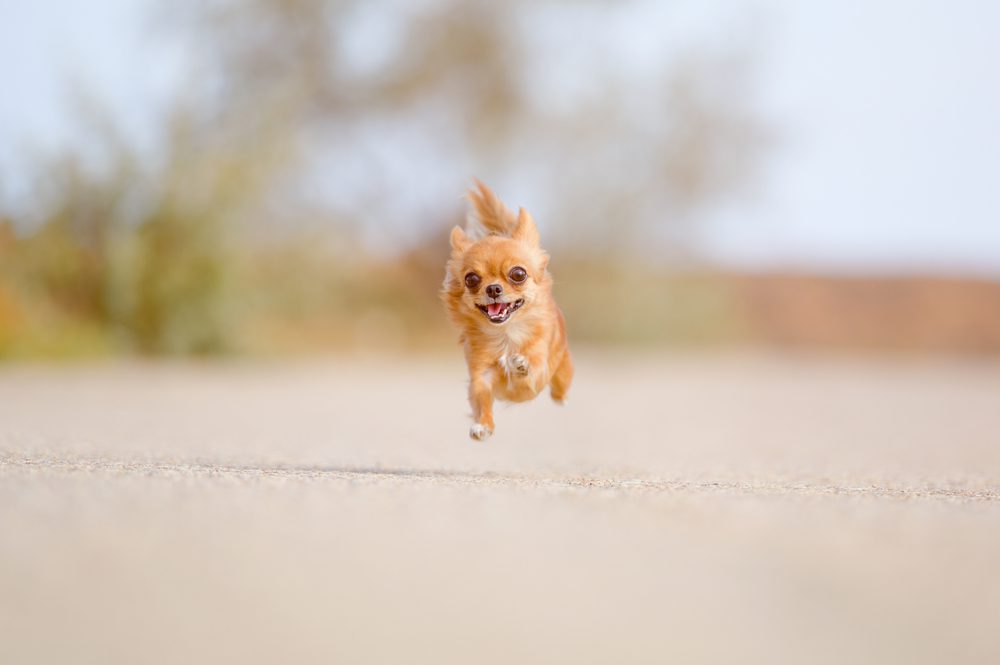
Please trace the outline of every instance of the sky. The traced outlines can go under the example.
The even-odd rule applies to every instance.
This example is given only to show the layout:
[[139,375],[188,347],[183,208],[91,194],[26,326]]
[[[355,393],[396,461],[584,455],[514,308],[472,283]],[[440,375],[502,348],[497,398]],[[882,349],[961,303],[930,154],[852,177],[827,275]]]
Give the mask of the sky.
[[[776,131],[776,144],[752,193],[712,212],[701,227],[700,244],[706,256],[729,267],[772,270],[801,269],[853,273],[933,272],[1000,277],[1000,77],[995,68],[1000,59],[1000,3],[957,0],[947,3],[917,3],[895,0],[807,3],[790,0],[691,1],[672,4],[673,20],[688,40],[722,43],[745,38],[749,31],[760,53],[755,106]],[[87,135],[72,101],[99,101],[109,108],[124,134],[140,145],[152,145],[158,115],[190,70],[183,51],[154,28],[153,0],[95,0],[89,3],[0,1],[0,194],[17,195],[25,185],[22,176],[35,156],[68,145],[86,144]],[[656,39],[656,32],[628,34],[629,25],[609,26],[636,42],[635,66],[642,66],[642,37]],[[647,3],[653,13],[664,3]]]

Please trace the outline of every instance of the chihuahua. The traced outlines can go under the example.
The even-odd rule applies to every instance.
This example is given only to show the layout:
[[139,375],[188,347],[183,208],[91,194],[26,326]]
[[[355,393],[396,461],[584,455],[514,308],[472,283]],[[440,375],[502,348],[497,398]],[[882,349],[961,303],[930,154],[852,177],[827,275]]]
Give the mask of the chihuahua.
[[478,441],[488,438],[494,431],[493,406],[494,398],[518,403],[532,399],[548,385],[552,399],[563,404],[573,376],[573,365],[568,347],[564,319],[551,294],[552,279],[547,270],[549,256],[540,246],[539,234],[531,215],[521,207],[516,217],[485,184],[475,180],[476,187],[467,193],[474,209],[464,230],[456,225],[450,235],[451,253],[441,293],[450,319],[459,330],[470,377],[469,397],[473,420],[469,435]]

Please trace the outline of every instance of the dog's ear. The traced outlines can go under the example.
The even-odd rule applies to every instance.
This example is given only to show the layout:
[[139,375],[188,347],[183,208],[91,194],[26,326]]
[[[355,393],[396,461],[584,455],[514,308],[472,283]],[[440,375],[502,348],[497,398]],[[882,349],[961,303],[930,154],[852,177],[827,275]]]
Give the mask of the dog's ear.
[[450,244],[453,252],[460,253],[464,252],[471,243],[468,237],[461,227],[456,225],[452,230],[450,236]]
[[540,245],[540,237],[536,226],[531,215],[523,208],[520,207],[516,225],[512,234],[513,238],[520,240],[532,246],[537,247]]

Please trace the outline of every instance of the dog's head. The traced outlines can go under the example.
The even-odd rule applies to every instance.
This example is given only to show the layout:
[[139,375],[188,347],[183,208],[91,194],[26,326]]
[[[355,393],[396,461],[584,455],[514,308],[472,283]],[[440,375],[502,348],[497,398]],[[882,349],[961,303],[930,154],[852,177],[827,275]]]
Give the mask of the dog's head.
[[540,248],[538,231],[530,214],[522,208],[509,236],[489,235],[475,242],[458,226],[453,229],[450,237],[452,252],[445,283],[446,298],[453,315],[465,319],[501,326],[514,317],[524,316],[532,310],[549,291],[551,281],[547,273],[548,255]]

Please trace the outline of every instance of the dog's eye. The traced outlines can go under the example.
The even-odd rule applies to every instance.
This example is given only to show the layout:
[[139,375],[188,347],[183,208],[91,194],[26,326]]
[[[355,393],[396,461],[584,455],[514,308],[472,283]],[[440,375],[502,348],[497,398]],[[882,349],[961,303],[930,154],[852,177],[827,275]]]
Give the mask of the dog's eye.
[[521,283],[525,281],[527,277],[527,273],[525,269],[519,266],[516,266],[510,270],[508,275],[511,281],[515,283]]
[[481,281],[480,276],[473,272],[471,272],[465,275],[465,283],[468,288],[472,289],[477,287]]

